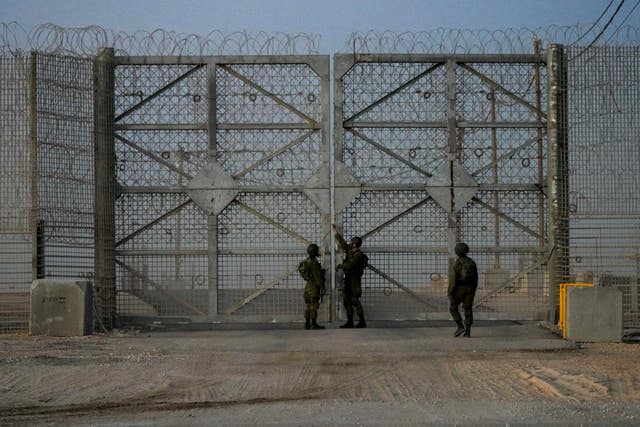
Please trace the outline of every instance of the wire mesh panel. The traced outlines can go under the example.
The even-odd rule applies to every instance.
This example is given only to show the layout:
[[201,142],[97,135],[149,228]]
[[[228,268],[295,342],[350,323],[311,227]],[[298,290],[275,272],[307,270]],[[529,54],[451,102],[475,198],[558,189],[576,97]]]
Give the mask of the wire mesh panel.
[[29,56],[0,57],[0,141],[0,167],[3,171],[0,177],[0,261],[0,333],[25,332],[28,328],[29,307],[28,294],[32,278],[32,260],[31,205],[32,193],[31,158],[32,158],[29,129],[30,113],[30,77],[32,76]]
[[35,103],[37,118],[37,205],[38,217],[37,230],[39,237],[37,248],[38,254],[37,277],[89,278],[93,276],[94,264],[94,162],[93,129],[93,60],[63,56],[36,54],[35,61],[36,84]]
[[638,299],[640,270],[640,134],[640,112],[637,107],[640,97],[640,49],[636,47],[593,47],[587,50],[576,46],[568,49],[569,145],[569,244],[570,280],[588,281],[620,288],[623,293],[624,323],[626,327],[640,327],[640,308]]
[[[328,227],[328,214],[323,215],[314,198],[324,192],[328,201],[329,174],[326,102],[328,60],[316,57],[204,57],[194,62],[169,58],[137,62],[136,58],[118,57],[115,72],[116,171],[120,194],[116,206],[116,250],[119,316],[184,316],[256,321],[302,315],[302,284],[297,271],[298,262],[305,257],[307,243],[321,243]],[[315,179],[316,175],[324,175],[326,179]]]
[[[548,279],[545,268],[549,250],[546,232],[546,201],[543,191],[546,186],[546,75],[544,63],[539,56],[353,55],[336,55],[336,98],[341,103],[336,110],[336,171],[344,165],[358,185],[351,199],[337,213],[346,237],[358,235],[364,238],[363,250],[370,255],[370,267],[364,278],[362,302],[368,317],[384,319],[439,317],[449,310],[446,292],[449,268],[454,258],[453,247],[457,241],[466,241],[479,268],[480,280],[476,299],[477,310],[490,317],[538,317],[547,309]],[[341,190],[336,187],[336,200],[343,198]]]

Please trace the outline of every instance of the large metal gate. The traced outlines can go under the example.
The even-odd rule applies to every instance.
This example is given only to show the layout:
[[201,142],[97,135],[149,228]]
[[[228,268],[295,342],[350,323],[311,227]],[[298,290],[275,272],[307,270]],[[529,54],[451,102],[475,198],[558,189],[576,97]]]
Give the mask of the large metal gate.
[[[343,228],[345,236],[362,235],[371,262],[364,281],[363,305],[371,319],[418,319],[447,317],[446,287],[456,241],[467,241],[481,270],[476,311],[490,318],[539,318],[549,307],[549,277],[547,270],[556,248],[549,241],[546,191],[557,184],[547,182],[547,70],[542,55],[335,55],[335,139],[333,167],[330,163],[328,73],[327,56],[270,57],[113,57],[115,165],[96,161],[96,169],[115,167],[115,274],[117,285],[117,312],[121,318],[140,316],[262,321],[300,319],[303,282],[295,270],[311,241],[322,245],[324,267],[331,271],[336,255],[329,234],[332,219]],[[324,319],[341,318],[341,299],[331,294],[321,311]],[[97,282],[110,274],[97,271]]]
[[329,263],[327,238],[330,225],[329,194],[329,62],[326,56],[187,57],[183,58],[115,57],[115,123],[117,192],[116,215],[117,312],[123,318],[146,316],[272,321],[299,318],[302,311],[302,282],[296,268],[310,242],[322,243],[325,264]]
[[336,176],[335,181],[337,223],[342,224],[346,236],[360,235],[364,238],[364,251],[369,254],[370,265],[364,279],[363,304],[369,317],[377,319],[438,318],[448,316],[447,275],[455,255],[453,249],[457,240],[468,243],[479,268],[480,282],[475,307],[482,317],[538,318],[547,310],[549,280],[546,267],[552,253],[547,232],[547,114],[547,83],[545,62],[540,55],[346,55],[335,55]]

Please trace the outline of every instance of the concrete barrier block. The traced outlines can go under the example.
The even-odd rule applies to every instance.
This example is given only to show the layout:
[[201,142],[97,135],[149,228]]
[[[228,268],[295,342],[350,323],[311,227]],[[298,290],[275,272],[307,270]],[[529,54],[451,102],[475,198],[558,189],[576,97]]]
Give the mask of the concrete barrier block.
[[622,292],[618,288],[597,287],[567,287],[567,338],[576,341],[603,342],[621,342],[623,333],[623,317]]
[[38,279],[33,282],[30,299],[30,321],[29,330],[31,335],[70,336],[88,335],[92,333],[93,327],[93,287],[90,281],[71,279]]

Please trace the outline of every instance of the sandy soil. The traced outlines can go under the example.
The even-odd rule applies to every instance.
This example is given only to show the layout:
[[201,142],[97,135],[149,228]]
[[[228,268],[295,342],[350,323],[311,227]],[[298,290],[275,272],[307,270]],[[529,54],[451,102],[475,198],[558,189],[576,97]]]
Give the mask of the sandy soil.
[[241,425],[254,424],[333,425],[385,425],[437,423],[475,424],[479,423],[640,424],[640,343],[578,344],[562,340],[537,324],[487,324],[476,327],[472,338],[453,338],[451,326],[308,331],[298,329],[226,330],[195,332],[131,332],[71,338],[0,336],[0,425]]

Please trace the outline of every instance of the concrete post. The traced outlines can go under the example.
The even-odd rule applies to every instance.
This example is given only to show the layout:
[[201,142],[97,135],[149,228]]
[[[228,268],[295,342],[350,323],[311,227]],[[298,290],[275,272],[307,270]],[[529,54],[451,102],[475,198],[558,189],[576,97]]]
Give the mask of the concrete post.
[[94,132],[95,188],[94,230],[95,242],[95,253],[94,268],[96,305],[98,318],[106,328],[114,327],[116,316],[116,285],[115,262],[115,208],[116,186],[115,170],[116,162],[114,142],[114,119],[115,115],[114,96],[114,73],[115,61],[113,48],[100,48],[95,59],[94,76]]

